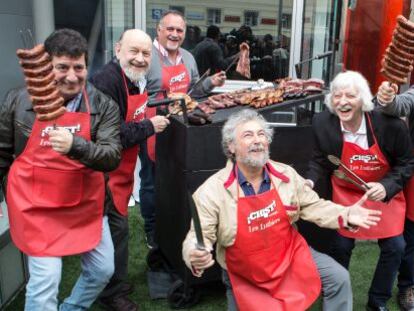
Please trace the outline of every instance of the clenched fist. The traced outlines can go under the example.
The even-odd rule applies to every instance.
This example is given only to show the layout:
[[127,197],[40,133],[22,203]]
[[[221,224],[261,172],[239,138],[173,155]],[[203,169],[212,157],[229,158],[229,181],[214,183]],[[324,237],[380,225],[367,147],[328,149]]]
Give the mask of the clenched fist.
[[155,133],[160,133],[164,131],[166,127],[170,124],[170,121],[164,116],[158,116],[158,115],[153,117],[149,120],[152,122],[154,129]]
[[73,141],[73,137],[72,133],[68,130],[63,128],[59,128],[49,131],[48,136],[49,134],[49,140],[51,144],[52,149],[62,154],[67,154],[70,150],[72,146]]
[[380,104],[385,105],[391,103],[394,99],[398,90],[398,86],[395,84],[391,84],[390,82],[384,81],[380,86],[378,90],[377,97],[378,100]]

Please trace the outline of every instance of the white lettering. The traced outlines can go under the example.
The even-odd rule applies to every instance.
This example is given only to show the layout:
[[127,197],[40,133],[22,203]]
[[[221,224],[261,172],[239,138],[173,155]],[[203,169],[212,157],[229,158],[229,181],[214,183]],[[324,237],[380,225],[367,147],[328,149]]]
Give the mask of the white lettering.
[[250,213],[247,219],[247,223],[250,225],[253,220],[256,220],[260,218],[268,218],[271,212],[275,211],[276,203],[273,199],[272,203],[265,207],[261,209],[254,212]]

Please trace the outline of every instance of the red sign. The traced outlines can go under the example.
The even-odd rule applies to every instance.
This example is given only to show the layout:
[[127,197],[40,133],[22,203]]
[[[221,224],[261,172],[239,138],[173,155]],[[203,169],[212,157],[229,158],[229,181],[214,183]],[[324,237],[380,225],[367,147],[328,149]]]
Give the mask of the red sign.
[[235,22],[239,23],[240,21],[240,16],[226,15],[224,17],[224,21],[227,22]]
[[276,19],[270,18],[262,18],[261,20],[261,24],[268,25],[276,25]]

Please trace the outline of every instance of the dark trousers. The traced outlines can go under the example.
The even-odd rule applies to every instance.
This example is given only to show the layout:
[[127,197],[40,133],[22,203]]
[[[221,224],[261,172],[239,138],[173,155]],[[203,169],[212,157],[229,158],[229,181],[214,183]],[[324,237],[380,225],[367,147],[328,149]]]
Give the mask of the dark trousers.
[[128,238],[129,234],[128,221],[128,217],[120,214],[116,209],[111,200],[110,202],[106,204],[107,208],[107,213],[109,225],[114,246],[114,256],[115,268],[114,273],[110,281],[100,295],[100,299],[105,299],[123,295],[122,288],[123,283],[127,281],[128,273]]
[[[380,254],[368,294],[368,304],[373,307],[385,306],[387,302],[392,295],[392,289],[404,252],[405,246],[405,242],[402,234],[397,236],[383,239],[378,239],[378,244],[380,248]],[[348,270],[350,261],[350,260],[355,243],[355,239],[344,237],[337,233],[337,237],[335,239],[332,252],[332,257]]]
[[406,218],[405,223],[404,231],[403,235],[406,243],[405,252],[400,266],[398,278],[398,287],[400,292],[403,292],[410,287],[414,286],[414,222]]
[[146,234],[150,235],[154,234],[155,222],[155,163],[149,159],[147,152],[147,145],[146,141],[140,144],[140,149],[139,156],[141,163],[141,169],[139,174],[141,181],[139,194],[140,198],[140,204],[141,214],[144,220],[144,229]]

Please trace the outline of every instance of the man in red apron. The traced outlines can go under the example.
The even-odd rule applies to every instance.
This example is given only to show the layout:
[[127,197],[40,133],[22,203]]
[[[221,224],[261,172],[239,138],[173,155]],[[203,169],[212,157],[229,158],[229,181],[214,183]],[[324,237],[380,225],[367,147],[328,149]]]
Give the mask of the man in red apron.
[[[414,310],[414,177],[411,177],[408,183],[404,189],[404,193],[406,201],[406,217],[404,227],[404,237],[406,244],[405,253],[400,266],[398,278],[398,285],[399,291],[398,298],[398,302],[403,310]],[[402,117],[406,117],[409,127],[411,141],[414,142],[414,89],[412,87],[401,95],[396,95],[399,87],[386,81],[380,85],[376,99],[382,112],[393,116]]]
[[356,239],[370,239],[377,240],[381,251],[368,295],[367,310],[387,310],[386,304],[392,293],[392,288],[404,253],[405,243],[403,235],[406,207],[404,195],[402,191],[412,172],[414,161],[411,143],[407,129],[403,122],[397,118],[388,117],[373,110],[372,96],[365,78],[357,72],[348,71],[340,74],[332,81],[330,92],[327,96],[325,102],[329,109],[315,116],[313,122],[313,127],[315,138],[315,146],[313,158],[309,166],[308,177],[315,183],[325,176],[331,176],[332,192],[332,200],[337,203],[345,205],[353,204],[365,192],[352,184],[332,175],[335,167],[328,162],[327,155],[333,155],[337,157],[352,171],[368,184],[366,208],[382,210],[382,218],[376,227],[371,230],[366,230],[362,228],[356,232],[352,232],[340,230],[334,242],[332,253],[333,257],[346,268],[348,267]]
[[112,310],[127,311],[137,310],[137,305],[126,296],[133,291],[132,286],[126,282],[128,275],[128,238],[129,234],[128,221],[128,202],[133,190],[134,180],[134,173],[139,151],[139,144],[155,134],[163,131],[169,125],[169,120],[163,116],[154,116],[146,119],[145,114],[148,97],[146,90],[146,82],[145,75],[148,70],[151,60],[151,50],[152,42],[150,37],[143,31],[136,29],[124,31],[115,47],[116,57],[107,64],[96,74],[91,78],[91,82],[100,90],[111,97],[119,105],[121,116],[121,140],[123,149],[121,163],[117,169],[109,174],[108,186],[110,193],[111,200],[107,200],[108,215],[111,233],[115,249],[115,272],[110,282],[100,296],[100,302]]
[[0,116],[0,157],[1,179],[7,174],[7,185],[6,200],[9,212],[11,237],[16,246],[28,256],[29,280],[27,284],[25,311],[39,310],[56,311],[58,307],[58,289],[61,277],[62,256],[80,254],[82,271],[70,295],[60,306],[60,310],[87,310],[109,281],[114,269],[113,258],[113,246],[104,210],[105,188],[103,172],[115,169],[119,165],[121,147],[119,138],[118,109],[113,101],[86,82],[87,70],[86,65],[88,45],[85,39],[78,32],[68,29],[60,29],[51,34],[45,41],[45,49],[52,58],[53,70],[57,87],[65,101],[67,112],[54,120],[41,122],[36,119],[26,88],[11,91],[2,106]]
[[[163,95],[158,91],[163,90],[169,92],[182,92],[186,93],[199,78],[199,74],[195,60],[191,53],[181,47],[185,38],[186,24],[184,16],[179,11],[166,11],[161,18],[157,26],[157,38],[153,41],[151,65],[147,77],[147,88],[152,97],[160,97]],[[140,204],[142,213],[145,223],[145,229],[147,236],[147,241],[152,241],[155,227],[155,204],[154,199],[155,163],[155,135],[152,135],[140,148],[141,173]],[[216,86],[224,85],[226,76],[223,71],[209,77],[193,90],[191,95],[195,98],[205,96]],[[154,116],[156,112],[154,107],[147,110],[146,114],[147,118]]]
[[352,294],[348,272],[328,256],[310,249],[306,242],[293,225],[300,217],[328,228],[349,228],[353,225],[368,229],[379,221],[380,212],[360,207],[367,198],[362,196],[360,200],[348,208],[319,198],[311,188],[306,186],[305,181],[294,169],[287,165],[269,160],[269,146],[273,133],[262,116],[249,108],[232,115],[223,127],[222,145],[228,160],[227,166],[209,178],[193,195],[199,214],[206,250],[197,249],[193,224],[183,244],[183,258],[195,276],[200,276],[204,270],[214,263],[210,251],[212,245],[216,243],[216,258],[223,270],[223,280],[227,287],[228,309],[245,311],[264,310],[307,310],[319,295],[322,283],[325,310],[352,310]]

